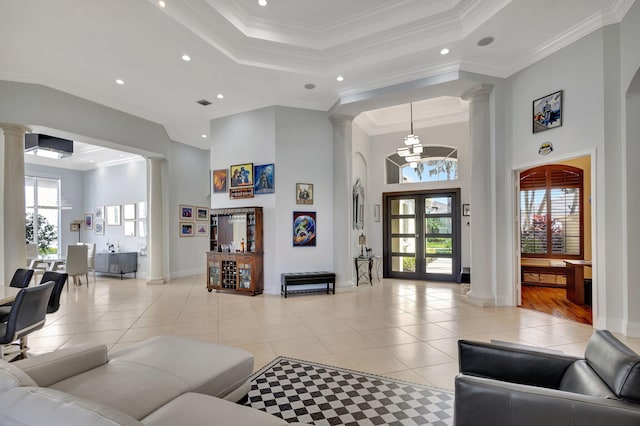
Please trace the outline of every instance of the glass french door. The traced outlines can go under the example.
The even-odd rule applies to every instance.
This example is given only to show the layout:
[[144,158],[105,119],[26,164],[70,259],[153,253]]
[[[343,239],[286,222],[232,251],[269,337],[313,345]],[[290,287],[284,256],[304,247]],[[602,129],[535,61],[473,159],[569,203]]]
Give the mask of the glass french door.
[[386,276],[394,278],[404,278],[440,281],[457,281],[460,270],[460,247],[459,190],[447,190],[400,194],[385,194],[384,270]]

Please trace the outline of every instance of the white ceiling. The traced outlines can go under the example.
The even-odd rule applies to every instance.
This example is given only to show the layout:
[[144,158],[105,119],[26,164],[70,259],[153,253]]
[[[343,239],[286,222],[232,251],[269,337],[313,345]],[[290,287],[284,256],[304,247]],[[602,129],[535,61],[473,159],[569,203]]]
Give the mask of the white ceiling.
[[[600,27],[620,20],[635,0],[269,0],[266,7],[259,6],[257,0],[166,0],[166,8],[159,7],[157,0],[0,0],[0,79],[43,84],[165,125],[171,139],[208,149],[209,119],[272,105],[279,105],[328,111],[340,97],[456,70],[476,72],[505,78]],[[408,128],[408,104],[368,114],[362,119],[369,127]],[[426,125],[433,120],[423,114],[436,114],[433,104],[416,106],[416,121]],[[451,106],[450,119],[460,114],[461,102],[445,98],[441,107]],[[481,48],[476,43],[487,35],[496,38],[492,44]],[[195,102],[202,98],[213,104],[203,107]],[[185,52],[193,58],[189,63],[180,59]],[[439,54],[444,46],[452,51],[445,56]],[[304,89],[305,83],[314,83],[315,90]],[[125,85],[114,84],[118,78],[125,80]],[[344,75],[344,82],[336,81],[336,75]]]
[[25,162],[33,164],[84,171],[94,169],[100,167],[106,167],[124,164],[136,161],[143,161],[143,158],[139,155],[74,141],[74,151],[72,156],[56,159],[40,157],[31,153],[25,153]]

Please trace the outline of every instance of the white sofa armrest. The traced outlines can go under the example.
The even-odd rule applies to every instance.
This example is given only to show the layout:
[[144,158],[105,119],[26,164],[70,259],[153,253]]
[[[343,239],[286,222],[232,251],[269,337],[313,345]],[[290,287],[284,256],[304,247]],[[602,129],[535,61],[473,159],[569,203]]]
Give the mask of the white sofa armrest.
[[97,345],[95,346],[80,346],[61,349],[48,353],[27,358],[27,359],[16,361],[13,364],[27,374],[41,387],[47,387],[53,384],[85,372],[105,364],[108,362],[107,345]]

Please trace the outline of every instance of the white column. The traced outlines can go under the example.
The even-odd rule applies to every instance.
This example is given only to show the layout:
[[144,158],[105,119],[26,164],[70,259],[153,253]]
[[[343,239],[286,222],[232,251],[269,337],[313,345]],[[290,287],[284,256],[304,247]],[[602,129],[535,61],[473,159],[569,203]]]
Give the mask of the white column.
[[4,238],[3,242],[4,282],[9,283],[16,269],[26,267],[25,198],[24,176],[25,172],[24,157],[24,136],[29,129],[20,125],[0,123],[0,127],[4,130],[4,169],[3,222]]
[[481,306],[492,306],[496,305],[495,248],[495,218],[494,209],[495,199],[494,195],[492,150],[490,124],[491,120],[490,111],[490,98],[491,88],[483,85],[481,88],[465,93],[463,99],[470,100],[469,113],[470,139],[471,146],[470,199],[472,213],[470,234],[471,242],[471,289],[467,294],[467,300],[471,303]]
[[162,159],[158,158],[147,158],[147,192],[148,214],[147,218],[148,234],[148,275],[147,284],[161,284],[165,282],[164,276],[163,233],[163,222]]
[[330,117],[334,131],[333,170],[333,217],[334,227],[333,231],[334,239],[333,255],[334,271],[336,275],[336,283],[342,285],[352,285],[352,256],[350,251],[351,247],[352,201],[352,123],[353,117],[344,115],[334,115]]

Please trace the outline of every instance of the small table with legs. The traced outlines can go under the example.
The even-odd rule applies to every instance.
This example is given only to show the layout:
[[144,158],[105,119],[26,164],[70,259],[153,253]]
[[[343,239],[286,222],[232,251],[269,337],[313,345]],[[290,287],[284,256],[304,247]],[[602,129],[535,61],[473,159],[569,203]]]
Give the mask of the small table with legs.
[[366,279],[368,275],[369,282],[372,286],[372,277],[373,257],[354,257],[355,268],[356,272],[356,284],[358,287],[360,278]]

